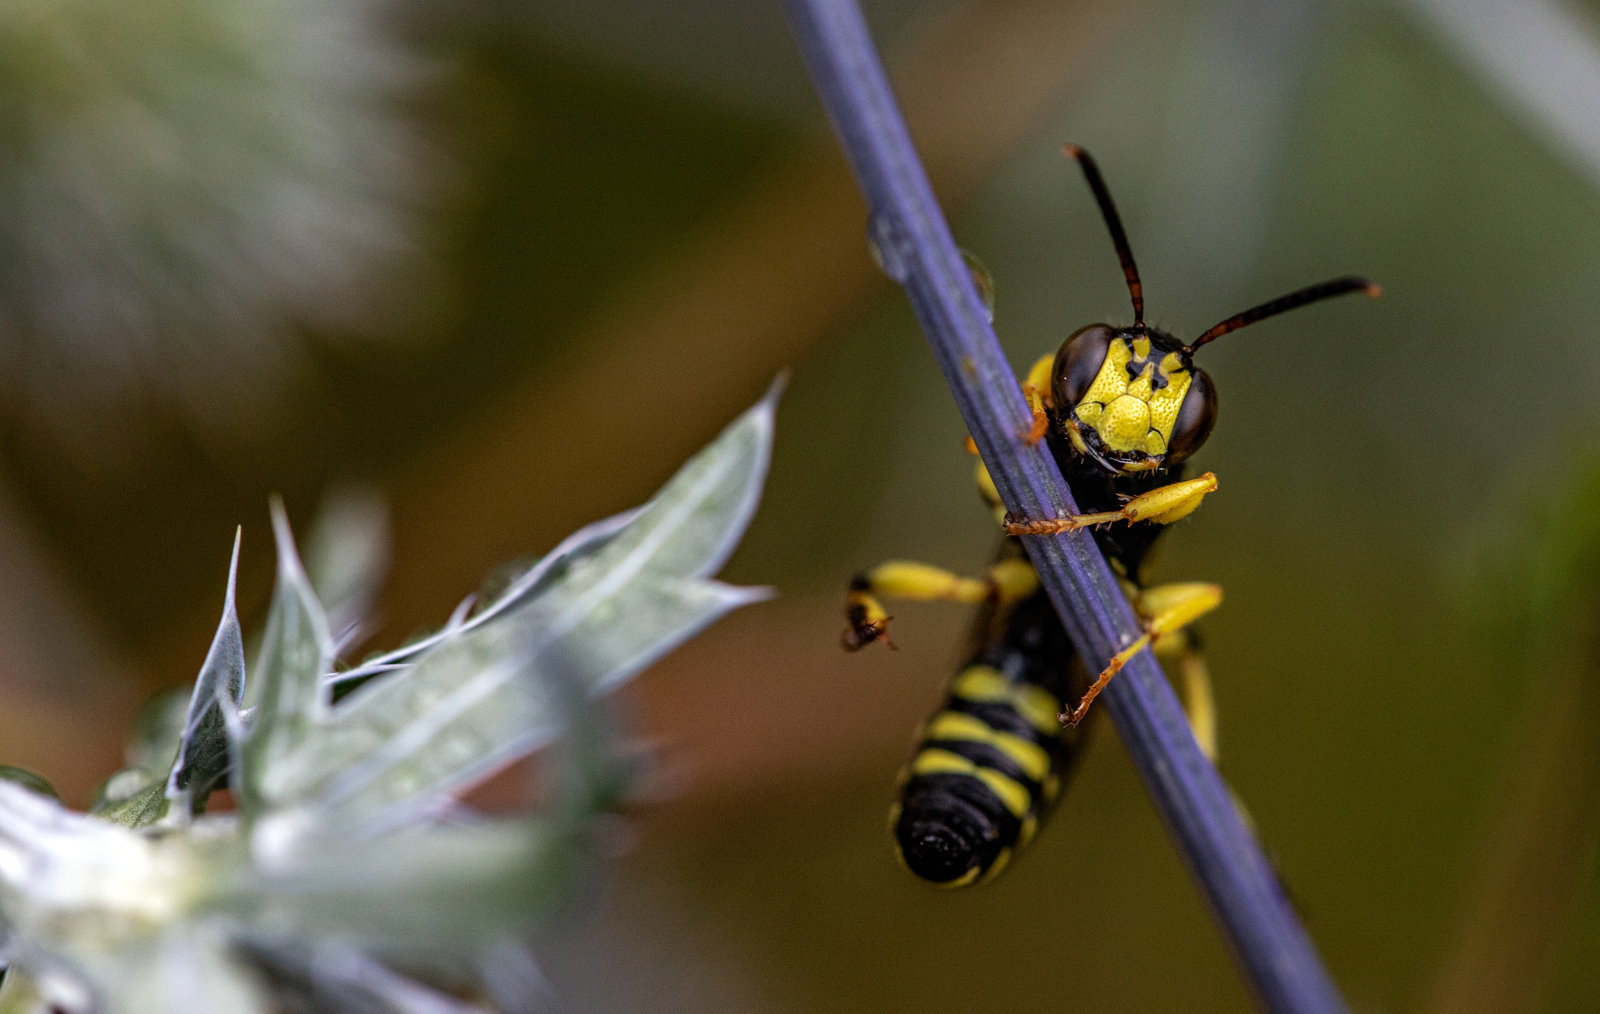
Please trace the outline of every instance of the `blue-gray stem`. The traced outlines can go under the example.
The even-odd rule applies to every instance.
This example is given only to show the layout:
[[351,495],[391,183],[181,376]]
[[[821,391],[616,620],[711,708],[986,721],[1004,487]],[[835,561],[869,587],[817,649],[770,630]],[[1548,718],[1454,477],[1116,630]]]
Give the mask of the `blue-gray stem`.
[[[1048,518],[1077,512],[1069,490],[1043,445],[1028,447],[1020,438],[1031,416],[917,158],[856,0],[785,0],[794,36],[870,208],[868,231],[885,272],[903,285],[1007,509],[1019,517]],[[1196,746],[1181,706],[1148,650],[1134,656],[1101,697],[1184,859],[1195,877],[1263,1008],[1276,1014],[1343,1014],[1347,1009],[1252,833],[1245,827],[1223,782]],[[1081,653],[1095,670],[1140,634],[1140,626],[1092,538],[1081,532],[1024,539],[1044,585]]]

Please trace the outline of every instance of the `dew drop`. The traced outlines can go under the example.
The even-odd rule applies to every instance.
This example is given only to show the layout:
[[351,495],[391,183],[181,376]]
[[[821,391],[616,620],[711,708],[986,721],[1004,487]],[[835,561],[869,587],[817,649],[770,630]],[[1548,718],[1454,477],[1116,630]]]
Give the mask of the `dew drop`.
[[986,311],[986,316],[989,323],[993,324],[996,298],[993,278],[987,266],[976,256],[962,247],[960,253]]
[[869,250],[876,264],[889,278],[904,284],[909,274],[909,239],[897,226],[890,216],[875,212],[869,216],[867,229]]

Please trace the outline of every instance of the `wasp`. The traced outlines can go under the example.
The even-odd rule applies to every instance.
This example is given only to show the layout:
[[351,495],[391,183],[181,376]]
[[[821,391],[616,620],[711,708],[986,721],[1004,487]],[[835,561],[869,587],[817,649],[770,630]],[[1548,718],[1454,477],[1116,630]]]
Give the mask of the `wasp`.
[[[1134,323],[1122,328],[1099,322],[1080,329],[1031,367],[1021,387],[1034,416],[1024,441],[1045,442],[1084,513],[1062,518],[1033,519],[1009,517],[981,460],[975,472],[980,493],[1006,533],[993,564],[979,577],[964,577],[927,564],[892,560],[856,575],[849,584],[843,645],[852,651],[889,638],[884,598],[981,604],[966,654],[900,779],[889,822],[900,860],[913,874],[937,886],[962,887],[997,875],[1045,817],[1083,748],[1084,720],[1094,699],[1133,654],[1148,647],[1177,675],[1196,740],[1214,761],[1217,738],[1209,678],[1192,622],[1221,605],[1221,587],[1201,582],[1147,586],[1145,565],[1166,526],[1192,513],[1218,485],[1213,472],[1186,479],[1187,461],[1204,443],[1217,420],[1217,391],[1208,373],[1193,364],[1196,352],[1219,337],[1290,309],[1346,293],[1380,294],[1378,286],[1353,275],[1310,286],[1229,317],[1186,344],[1145,321],[1141,280],[1120,218],[1095,162],[1086,150],[1068,143],[1064,153],[1079,164],[1108,229],[1131,296]],[[1089,528],[1143,624],[1143,634],[1091,679],[1026,557],[1019,537]]]

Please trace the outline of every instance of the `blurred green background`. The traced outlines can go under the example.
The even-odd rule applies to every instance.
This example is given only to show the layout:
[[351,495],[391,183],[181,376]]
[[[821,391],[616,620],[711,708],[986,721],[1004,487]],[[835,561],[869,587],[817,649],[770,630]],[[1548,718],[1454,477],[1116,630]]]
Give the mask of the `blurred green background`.
[[[37,768],[77,799],[114,768],[119,727],[145,693],[192,677],[209,637],[233,525],[246,523],[241,602],[259,610],[271,581],[264,497],[279,489],[303,519],[327,483],[357,477],[390,492],[398,541],[382,641],[441,618],[495,561],[543,551],[582,522],[637,502],[787,364],[792,370],[766,502],[727,579],[778,586],[779,601],[738,614],[642,678],[620,702],[660,760],[611,877],[544,937],[549,975],[572,1009],[690,1011],[1246,1011],[1251,1002],[1109,727],[1101,729],[1065,803],[1028,853],[995,885],[954,895],[927,891],[895,866],[883,824],[891,782],[956,658],[965,618],[954,606],[899,609],[897,651],[846,657],[837,650],[841,590],[854,569],[890,556],[980,568],[996,538],[972,488],[962,427],[903,298],[871,273],[855,205],[774,4],[549,2],[372,11],[420,64],[382,103],[424,142],[426,179],[393,207],[415,241],[406,313],[352,342],[344,324],[297,323],[266,414],[192,413],[156,373],[128,379],[136,409],[106,415],[120,449],[111,463],[74,445],[35,399],[6,403],[1,558],[19,578],[0,600],[4,760]],[[1209,346],[1202,361],[1219,386],[1220,423],[1196,464],[1219,474],[1220,492],[1166,537],[1159,577],[1220,581],[1228,599],[1203,625],[1221,713],[1223,770],[1249,808],[1354,1011],[1587,1011],[1600,1007],[1600,899],[1594,874],[1594,704],[1574,691],[1588,672],[1586,598],[1533,615],[1519,558],[1539,544],[1539,517],[1600,447],[1600,160],[1600,9],[1527,6],[1522,20],[1479,3],[950,2],[868,6],[951,210],[956,236],[996,277],[998,330],[1019,371],[1085,322],[1128,320],[1127,295],[1094,203],[1058,146],[1068,138],[1092,149],[1117,199],[1143,274],[1150,321],[1184,336],[1295,287],[1353,271],[1383,284],[1381,301],[1341,300],[1270,321]],[[1572,817],[1519,853],[1514,805],[1554,786]],[[1508,865],[1532,877],[1507,906],[1484,900]],[[1550,745],[1543,782],[1518,758]],[[1496,941],[1501,964],[1480,962],[1471,940]]]

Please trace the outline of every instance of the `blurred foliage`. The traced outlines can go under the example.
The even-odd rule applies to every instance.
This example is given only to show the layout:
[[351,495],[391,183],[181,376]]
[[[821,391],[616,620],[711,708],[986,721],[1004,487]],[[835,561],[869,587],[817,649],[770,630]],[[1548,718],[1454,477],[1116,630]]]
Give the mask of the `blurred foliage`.
[[[445,66],[414,105],[431,138],[450,153],[456,185],[438,200],[429,222],[444,303],[407,325],[407,339],[376,354],[370,345],[323,342],[312,347],[319,367],[285,402],[281,426],[256,435],[249,454],[222,453],[173,420],[145,419],[152,437],[118,482],[84,473],[12,428],[4,441],[7,473],[83,591],[125,647],[141,651],[176,618],[196,608],[195,589],[202,587],[214,563],[215,547],[276,488],[292,505],[311,503],[330,475],[383,475],[528,371],[549,367],[574,328],[595,313],[601,298],[663,256],[782,150],[787,128],[677,95],[513,33],[468,24],[439,32],[425,47]],[[247,576],[267,570],[259,545],[245,545],[243,611],[263,604],[267,588]]]
[[143,447],[138,421],[146,412],[190,422],[198,436],[246,444],[271,423],[274,404],[303,365],[302,328],[373,329],[417,287],[384,281],[417,253],[414,214],[427,175],[421,142],[400,110],[401,98],[421,72],[416,57],[375,26],[377,7],[362,0],[331,5],[295,0],[155,0],[133,5],[101,0],[21,0],[0,10],[0,205],[6,209],[0,242],[0,339],[9,367],[0,378],[0,399],[12,428],[90,473],[115,473]]
[[349,407],[351,452],[379,467],[389,464],[530,370],[549,369],[568,335],[594,313],[600,302],[653,261],[666,258],[703,221],[793,143],[788,131],[735,110],[694,100],[514,33],[487,31],[450,40],[447,51],[455,70],[424,111],[460,161],[463,185],[445,221],[444,257],[451,279],[452,309],[433,341],[402,357],[345,357],[327,364]]
[[[341,674],[323,605],[301,564],[280,503],[273,506],[279,558],[277,586],[251,681],[246,683],[243,637],[234,604],[237,541],[221,623],[181,723],[146,727],[167,734],[167,750],[143,744],[133,755],[169,758],[146,790],[104,801],[99,820],[64,809],[24,772],[0,780],[0,898],[9,962],[0,1009],[37,1014],[51,1010],[162,1014],[266,1012],[308,987],[319,1011],[466,1010],[382,964],[381,955],[411,950],[479,972],[467,981],[505,1010],[527,1011],[544,997],[496,994],[492,959],[568,900],[592,860],[594,818],[621,803],[629,781],[626,762],[610,739],[596,700],[734,608],[769,597],[768,589],[732,587],[713,580],[755,512],[769,460],[776,389],[691,461],[643,508],[584,528],[470,616],[462,608],[438,635]],[[533,813],[488,817],[457,804],[455,794],[563,736],[553,800]],[[225,777],[239,806],[237,813],[203,817],[208,797]],[[335,684],[360,681],[358,688],[334,702]]]

